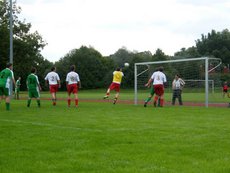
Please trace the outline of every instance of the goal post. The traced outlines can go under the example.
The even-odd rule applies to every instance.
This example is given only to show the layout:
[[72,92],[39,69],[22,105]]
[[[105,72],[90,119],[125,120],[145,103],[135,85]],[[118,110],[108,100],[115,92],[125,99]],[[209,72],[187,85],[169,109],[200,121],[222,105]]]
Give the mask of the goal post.
[[[167,78],[167,86],[165,90],[166,92],[170,93],[171,84],[174,77],[177,73],[181,76],[183,80],[187,81],[187,83],[192,82],[191,86],[186,84],[185,87],[188,92],[202,92],[204,95],[204,104],[207,108],[209,104],[209,94],[214,92],[214,85],[217,84],[219,85],[221,83],[219,75],[220,67],[222,63],[221,59],[217,58],[203,57],[198,58],[193,58],[179,59],[162,61],[146,62],[135,63],[134,66],[134,104],[137,105],[141,100],[143,104],[143,98],[148,96],[145,91],[145,96],[141,95],[141,90],[146,90],[144,85],[148,80],[151,76],[154,71],[160,66],[164,66],[164,72]],[[171,100],[168,98],[168,103]]]

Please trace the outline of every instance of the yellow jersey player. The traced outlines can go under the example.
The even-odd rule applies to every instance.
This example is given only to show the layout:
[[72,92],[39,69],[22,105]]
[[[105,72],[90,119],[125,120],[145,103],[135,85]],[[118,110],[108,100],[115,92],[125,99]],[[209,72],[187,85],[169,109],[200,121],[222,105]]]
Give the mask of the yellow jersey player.
[[120,86],[122,79],[122,78],[124,75],[121,68],[117,68],[116,71],[113,72],[113,80],[108,89],[107,88],[106,96],[105,94],[104,99],[108,98],[110,94],[111,89],[112,90],[115,90],[116,92],[115,97],[113,103],[114,104],[116,104],[116,102],[118,98],[120,90]]

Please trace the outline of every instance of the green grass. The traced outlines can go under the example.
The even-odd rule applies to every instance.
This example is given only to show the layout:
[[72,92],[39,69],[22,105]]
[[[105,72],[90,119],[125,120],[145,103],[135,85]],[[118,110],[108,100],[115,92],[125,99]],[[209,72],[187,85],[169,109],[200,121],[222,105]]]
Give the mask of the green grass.
[[[51,106],[51,102],[47,100],[42,100],[40,109],[36,105],[36,101],[33,100],[30,108],[26,108],[26,100],[12,101],[11,106],[11,111],[5,111],[5,106],[3,101],[0,105],[0,172],[5,173],[73,173],[141,173],[222,173],[230,173],[230,142],[229,138],[230,130],[229,121],[230,123],[229,108],[177,107],[154,108],[150,106],[144,109],[143,105],[135,106],[131,104],[120,104],[114,105],[110,102],[98,103],[79,102],[79,109],[75,109],[74,107],[68,108],[66,101],[59,101],[56,107]],[[84,91],[81,96],[86,98],[90,95],[96,98],[101,94]],[[47,93],[42,96],[49,96]],[[121,93],[125,95],[129,93]]]

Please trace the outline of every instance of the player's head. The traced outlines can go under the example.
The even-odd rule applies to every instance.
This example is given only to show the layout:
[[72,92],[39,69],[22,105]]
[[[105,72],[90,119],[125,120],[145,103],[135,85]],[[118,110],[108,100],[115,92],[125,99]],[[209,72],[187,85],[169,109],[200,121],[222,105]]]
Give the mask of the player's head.
[[55,71],[56,69],[57,68],[53,66],[52,68],[51,66],[51,71]]
[[6,67],[11,69],[13,64],[12,63],[8,63],[7,62]]
[[71,65],[70,67],[70,71],[75,71],[76,68],[75,65]]
[[164,70],[163,66],[161,66],[157,69],[161,72],[165,71]]
[[176,74],[175,77],[177,80],[179,78],[179,74]]
[[121,71],[121,69],[122,68],[118,67],[117,66],[116,71]]
[[31,68],[31,73],[36,73],[36,68],[34,67]]

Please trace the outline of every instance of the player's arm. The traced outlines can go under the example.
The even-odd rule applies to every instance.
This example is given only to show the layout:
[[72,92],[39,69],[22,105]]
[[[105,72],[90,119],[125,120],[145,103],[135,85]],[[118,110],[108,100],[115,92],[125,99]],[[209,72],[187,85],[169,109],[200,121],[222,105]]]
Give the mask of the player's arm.
[[57,80],[59,88],[61,88],[61,84],[60,80]]
[[16,83],[14,78],[12,78],[13,83],[16,88]]
[[78,87],[81,88],[81,83],[82,82],[78,81]]
[[153,79],[151,77],[145,85],[146,87],[150,87],[151,82],[152,84]]

